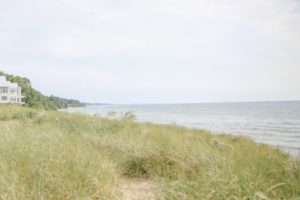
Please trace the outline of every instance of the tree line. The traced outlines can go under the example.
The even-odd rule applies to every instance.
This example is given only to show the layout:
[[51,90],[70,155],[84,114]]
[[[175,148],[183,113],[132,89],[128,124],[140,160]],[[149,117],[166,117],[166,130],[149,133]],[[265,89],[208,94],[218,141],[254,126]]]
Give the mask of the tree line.
[[24,100],[25,104],[24,106],[32,107],[37,108],[41,108],[49,110],[55,110],[70,107],[81,107],[86,105],[77,100],[71,99],[62,98],[55,96],[51,95],[50,97],[44,95],[40,92],[31,87],[31,83],[29,79],[25,77],[16,76],[9,74],[0,71],[0,76],[5,76],[7,81],[9,81],[13,83],[17,83],[22,89],[22,94],[26,95],[25,96]]

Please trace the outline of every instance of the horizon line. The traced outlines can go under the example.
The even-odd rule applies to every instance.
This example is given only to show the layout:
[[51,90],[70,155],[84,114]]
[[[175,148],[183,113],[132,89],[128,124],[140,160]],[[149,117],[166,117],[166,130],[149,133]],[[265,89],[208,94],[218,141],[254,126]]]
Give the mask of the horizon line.
[[163,103],[97,103],[85,102],[81,102],[83,103],[89,105],[87,104],[94,105],[158,105],[175,104],[207,104],[230,103],[260,103],[277,102],[296,102],[300,101],[300,99],[298,100],[270,100],[248,101],[220,101],[202,102],[181,102],[173,103],[175,102]]

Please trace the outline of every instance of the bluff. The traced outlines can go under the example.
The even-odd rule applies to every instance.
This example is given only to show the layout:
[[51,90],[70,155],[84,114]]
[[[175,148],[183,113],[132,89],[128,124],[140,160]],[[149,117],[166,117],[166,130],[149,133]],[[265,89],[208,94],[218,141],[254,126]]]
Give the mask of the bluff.
[[25,105],[24,106],[36,108],[42,108],[48,110],[55,110],[63,108],[72,107],[81,107],[86,105],[77,100],[71,99],[61,98],[56,96],[50,95],[52,96],[46,96],[41,93],[33,88],[29,79],[25,77],[16,76],[14,75],[5,73],[0,71],[0,76],[5,76],[7,81],[9,81],[13,83],[17,83],[22,89],[22,94],[26,95],[25,96],[24,101],[25,101]]

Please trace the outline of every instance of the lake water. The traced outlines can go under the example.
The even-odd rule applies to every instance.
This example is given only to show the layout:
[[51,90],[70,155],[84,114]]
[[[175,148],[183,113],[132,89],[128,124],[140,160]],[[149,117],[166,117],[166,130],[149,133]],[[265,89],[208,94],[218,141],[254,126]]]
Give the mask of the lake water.
[[113,111],[119,113],[129,111],[134,111],[137,117],[137,121],[158,123],[159,124],[168,124],[173,123],[191,128],[206,129],[216,133],[229,133],[235,135],[243,135],[248,136],[261,143],[265,143],[275,147],[278,147],[293,155],[300,155],[300,101],[286,101],[284,102],[262,102],[228,103],[208,103],[186,104],[171,104],[139,105],[94,105],[82,108],[70,108],[66,111],[73,112],[82,112],[92,114],[98,113],[105,116],[108,112]]

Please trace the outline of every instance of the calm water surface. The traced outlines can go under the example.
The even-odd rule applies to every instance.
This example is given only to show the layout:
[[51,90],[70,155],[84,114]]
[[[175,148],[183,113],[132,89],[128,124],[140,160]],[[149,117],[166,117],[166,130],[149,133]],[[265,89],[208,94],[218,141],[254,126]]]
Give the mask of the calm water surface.
[[236,135],[243,135],[251,137],[256,141],[278,147],[293,155],[300,155],[300,101],[290,101],[288,102],[268,102],[234,103],[210,103],[188,104],[166,104],[144,105],[110,105],[90,106],[82,108],[70,108],[66,111],[73,112],[83,112],[91,114],[98,113],[105,116],[109,111],[114,111],[118,113],[129,111],[134,111],[137,117],[137,121],[165,124],[176,123],[176,124],[192,128],[206,129],[218,133],[228,133]]

